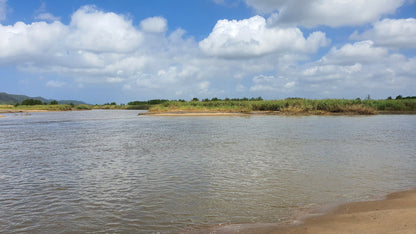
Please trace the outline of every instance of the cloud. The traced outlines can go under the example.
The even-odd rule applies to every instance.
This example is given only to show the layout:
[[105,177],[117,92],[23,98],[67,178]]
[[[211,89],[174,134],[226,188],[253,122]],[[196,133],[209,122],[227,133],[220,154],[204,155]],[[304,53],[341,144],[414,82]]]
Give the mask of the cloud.
[[[13,25],[0,25],[0,66],[16,66],[20,71],[28,73],[45,74],[54,80],[43,80],[45,87],[80,87],[84,90],[95,90],[99,87],[111,91],[113,97],[124,97],[123,102],[134,100],[158,98],[181,99],[221,97],[261,96],[265,98],[282,98],[293,96],[318,98],[331,97],[351,97],[370,94],[375,97],[377,93],[386,96],[404,94],[406,90],[414,92],[416,72],[416,59],[407,57],[381,45],[375,36],[367,39],[335,46],[323,55],[315,53],[322,47],[330,44],[324,33],[318,31],[305,36],[298,27],[270,27],[262,16],[257,16],[243,20],[222,20],[217,23],[208,37],[199,42],[180,28],[172,32],[167,31],[167,20],[160,17],[146,18],[137,26],[127,16],[100,10],[92,6],[85,6],[74,12],[68,24],[49,20],[31,23],[18,22]],[[90,102],[100,103],[99,99]]]
[[274,92],[287,93],[291,91],[296,85],[296,82],[282,76],[276,76],[278,77],[273,76],[257,75],[259,76],[255,76],[252,80],[253,84],[254,85],[250,87],[250,92]]
[[57,88],[64,87],[66,84],[66,82],[59,81],[53,80],[51,80],[47,82],[46,85],[48,87]]
[[59,41],[60,43],[64,42],[64,38],[67,30],[64,25],[59,22],[48,24],[44,22],[37,22],[30,24],[26,24],[22,22],[18,22],[11,26],[6,26],[0,25],[0,62],[7,62],[17,61],[21,62],[25,60],[27,61],[34,57],[38,56],[42,57],[46,54],[53,53],[57,46],[59,47],[57,43]]
[[7,0],[0,0],[0,22],[5,20],[6,18],[6,12],[7,4]]
[[167,21],[165,18],[161,17],[151,17],[141,21],[140,25],[142,30],[146,32],[155,33],[161,33],[166,32],[167,28]]
[[261,56],[272,53],[282,53],[286,52],[303,53],[311,53],[316,52],[319,48],[328,44],[328,40],[323,32],[314,32],[307,38],[304,37],[302,32],[297,28],[288,28],[268,27],[264,18],[260,16],[256,16],[241,21],[233,20],[222,20],[218,21],[210,35],[199,43],[199,45],[203,52],[209,55],[228,58],[236,58],[257,56]]
[[[335,27],[349,25],[360,25],[377,21],[382,15],[394,13],[396,9],[404,4],[406,0],[352,0],[344,1],[322,0],[245,0],[246,4],[252,7],[262,13],[273,13],[268,22],[273,25],[299,25],[307,27],[314,27],[320,25],[325,25]],[[351,15],[353,12],[353,18]]]
[[373,63],[381,60],[385,58],[389,54],[388,49],[374,46],[374,42],[370,40],[360,41],[353,44],[348,43],[338,49],[334,46],[321,60],[324,62],[329,62],[336,64],[345,64],[349,65],[357,63]]
[[60,17],[57,17],[52,14],[48,12],[47,13],[46,7],[46,3],[44,2],[42,2],[40,7],[34,12],[38,15],[35,18],[35,19],[40,20],[50,21],[51,22],[56,21],[60,21]]
[[394,48],[416,48],[416,18],[409,18],[407,19],[385,19],[381,21],[376,22],[373,26],[373,28],[359,35],[356,33],[351,36],[351,39],[369,39],[374,41],[375,45]]
[[55,16],[50,13],[41,13],[34,18],[40,20],[53,21],[60,21],[60,17],[57,17]]
[[75,49],[85,50],[97,52],[129,52],[135,50],[140,45],[142,38],[141,33],[132,25],[132,21],[121,15],[110,12],[103,12],[98,10],[93,6],[84,6],[73,14],[71,18],[71,22],[68,29],[72,31],[68,36],[68,42],[71,47]]
[[294,77],[302,87],[298,87],[298,93],[313,94],[314,97],[350,97],[355,94],[358,97],[363,97],[367,94],[371,94],[383,98],[403,91],[411,93],[412,87],[416,86],[416,80],[412,78],[416,75],[416,70],[409,68],[416,64],[416,58],[408,58],[401,54],[391,53],[385,48],[375,46],[372,41],[363,41],[352,44],[347,44],[339,48],[333,48],[324,56],[319,60],[299,66],[294,70],[289,71],[283,75],[290,77]]

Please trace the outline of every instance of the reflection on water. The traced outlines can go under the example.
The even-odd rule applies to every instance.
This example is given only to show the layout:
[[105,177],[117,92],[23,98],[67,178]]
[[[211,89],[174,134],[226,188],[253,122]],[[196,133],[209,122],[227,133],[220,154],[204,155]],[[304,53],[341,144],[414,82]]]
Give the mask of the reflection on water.
[[67,232],[71,231],[90,232],[177,232],[227,223],[277,223],[286,221],[296,212],[308,206],[365,199],[394,190],[415,186],[416,176],[416,116],[318,117],[314,116],[302,117],[264,116],[240,117],[157,117],[137,116],[138,111],[86,111],[80,112],[36,113],[29,116],[18,116],[10,115],[0,120],[0,232]]

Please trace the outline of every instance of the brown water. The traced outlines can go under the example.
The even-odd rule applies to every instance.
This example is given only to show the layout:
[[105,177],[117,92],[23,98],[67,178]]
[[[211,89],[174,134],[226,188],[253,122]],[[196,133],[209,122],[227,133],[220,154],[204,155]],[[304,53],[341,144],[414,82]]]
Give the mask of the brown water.
[[132,232],[137,233],[174,233],[199,230],[226,224],[240,224],[281,223],[289,220],[301,210],[325,204],[370,199],[394,190],[416,186],[416,115],[403,115],[319,117],[315,116],[299,117],[267,116],[237,117],[161,117],[137,116],[138,111],[85,111],[79,112],[33,113],[29,116],[10,114],[0,120],[0,233],[15,233],[19,232],[40,233],[75,232],[112,233]]

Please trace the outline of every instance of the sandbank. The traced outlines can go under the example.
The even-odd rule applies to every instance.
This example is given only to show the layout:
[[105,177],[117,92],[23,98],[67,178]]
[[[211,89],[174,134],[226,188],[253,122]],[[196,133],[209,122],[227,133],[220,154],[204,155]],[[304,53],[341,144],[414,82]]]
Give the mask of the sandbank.
[[234,112],[183,112],[179,111],[177,112],[162,112],[152,113],[153,112],[140,113],[139,115],[161,116],[245,116],[252,115],[248,113]]
[[5,109],[0,109],[0,113],[19,113],[34,112],[52,112],[55,110],[21,110]]
[[416,233],[416,190],[410,190],[408,191],[396,192],[389,195],[383,200],[370,201],[349,203],[341,205],[324,214],[306,216],[295,222],[300,224],[281,225],[273,224],[235,224],[222,226],[210,229],[208,233],[271,233],[275,234],[288,233],[321,233],[325,234],[342,233]]
[[139,113],[139,115],[158,116],[242,116],[265,115],[269,115],[292,116],[309,116],[313,115],[322,116],[343,116],[358,115],[362,115],[362,114],[346,112],[341,113],[321,112],[317,113],[303,112],[294,112],[272,111],[265,111],[243,112],[229,112],[223,111],[225,112],[217,111],[173,111],[171,112],[153,112]]
[[390,194],[383,200],[359,202],[345,204],[338,207],[326,214],[321,216],[307,218],[302,224],[294,226],[286,227],[275,230],[270,233],[416,233],[416,190],[410,190]]

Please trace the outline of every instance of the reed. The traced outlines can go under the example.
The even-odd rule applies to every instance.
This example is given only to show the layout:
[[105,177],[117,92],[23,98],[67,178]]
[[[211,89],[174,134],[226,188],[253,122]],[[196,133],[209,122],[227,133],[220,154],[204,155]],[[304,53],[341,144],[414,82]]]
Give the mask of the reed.
[[245,112],[277,112],[289,114],[295,114],[299,113],[320,115],[318,114],[334,114],[338,113],[343,114],[355,114],[370,115],[385,111],[395,112],[406,111],[416,111],[416,99],[386,100],[363,100],[357,99],[353,100],[343,99],[324,99],[320,100],[293,98],[292,99],[274,100],[223,100],[187,101],[170,101],[155,105],[149,107],[149,112],[153,113],[174,112]]

